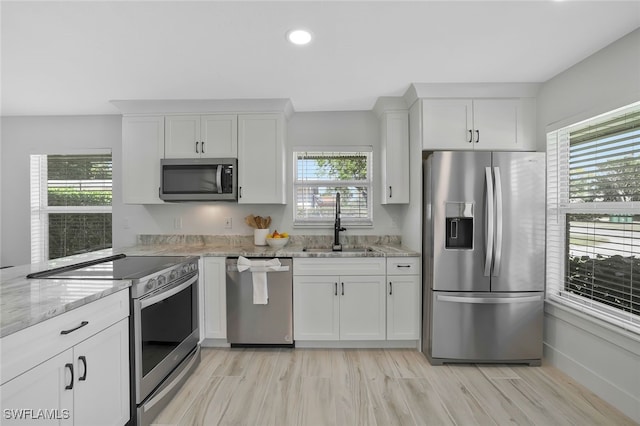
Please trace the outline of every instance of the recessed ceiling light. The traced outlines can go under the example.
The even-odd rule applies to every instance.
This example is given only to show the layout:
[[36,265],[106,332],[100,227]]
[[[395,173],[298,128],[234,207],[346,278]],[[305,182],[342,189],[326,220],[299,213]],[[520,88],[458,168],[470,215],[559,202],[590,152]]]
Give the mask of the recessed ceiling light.
[[311,33],[309,31],[302,29],[294,29],[296,30],[291,30],[287,32],[286,37],[288,41],[294,44],[299,45],[306,45],[311,41],[312,37]]

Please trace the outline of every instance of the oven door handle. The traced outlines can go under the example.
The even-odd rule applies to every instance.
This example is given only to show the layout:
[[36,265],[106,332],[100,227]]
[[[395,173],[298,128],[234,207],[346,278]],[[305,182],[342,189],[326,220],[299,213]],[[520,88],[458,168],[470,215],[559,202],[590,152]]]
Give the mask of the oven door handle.
[[187,288],[193,284],[199,279],[197,274],[191,278],[184,283],[172,288],[157,295],[144,299],[140,299],[140,308],[143,309],[148,306],[152,305],[173,296],[178,293]]

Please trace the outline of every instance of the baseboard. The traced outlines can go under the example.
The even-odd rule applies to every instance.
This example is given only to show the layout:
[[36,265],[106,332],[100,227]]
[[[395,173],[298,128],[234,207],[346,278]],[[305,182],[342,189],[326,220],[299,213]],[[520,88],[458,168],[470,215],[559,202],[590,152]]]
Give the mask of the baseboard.
[[419,350],[418,341],[390,341],[386,340],[378,341],[303,341],[295,340],[295,348],[328,348],[351,349],[371,349],[375,348],[384,349],[393,349],[406,348]]

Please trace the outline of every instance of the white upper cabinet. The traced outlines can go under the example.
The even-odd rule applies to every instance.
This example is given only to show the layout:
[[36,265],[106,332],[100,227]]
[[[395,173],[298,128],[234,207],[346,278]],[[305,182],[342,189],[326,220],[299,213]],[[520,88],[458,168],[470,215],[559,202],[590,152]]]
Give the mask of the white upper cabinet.
[[508,151],[527,150],[535,150],[535,100],[530,98],[520,98],[488,99],[422,99],[422,116],[423,150],[504,150]]
[[123,116],[122,126],[123,202],[127,204],[161,204],[165,202],[159,198],[160,178],[160,161],[164,156],[164,116]]
[[208,115],[170,115],[165,117],[165,158],[237,158],[237,115],[219,114],[210,114]]
[[285,128],[284,114],[276,113],[268,114],[244,114],[238,116],[238,204],[286,204],[285,181]]
[[381,161],[382,183],[381,204],[404,204],[409,203],[409,133],[408,112],[406,111],[389,111],[382,113],[380,118],[381,136]]

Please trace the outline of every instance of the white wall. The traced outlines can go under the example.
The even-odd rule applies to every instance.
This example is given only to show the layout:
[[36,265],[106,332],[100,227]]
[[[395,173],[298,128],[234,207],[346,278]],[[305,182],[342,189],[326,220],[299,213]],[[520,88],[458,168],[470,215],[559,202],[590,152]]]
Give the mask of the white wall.
[[119,167],[120,161],[121,121],[119,116],[42,116],[38,117],[3,117],[1,133],[1,204],[0,219],[2,232],[0,265],[5,266],[30,263],[30,198],[29,159],[30,154],[49,154],[74,150],[102,148],[112,148],[114,167],[114,202],[113,207],[114,217],[120,210],[120,176]]
[[[545,309],[544,352],[546,359],[638,422],[640,422],[640,337],[631,333],[620,332],[600,322],[548,303]],[[540,150],[545,150],[546,131],[561,127],[636,101],[640,100],[640,30],[636,30],[550,80],[543,85],[538,100],[538,138]]]
[[[251,214],[273,217],[272,228],[292,233],[330,235],[333,228],[317,229],[292,229],[292,152],[296,146],[347,145],[372,145],[374,149],[374,199],[374,228],[347,229],[345,235],[399,235],[400,206],[380,206],[379,126],[374,112],[329,112],[297,113],[287,122],[287,205],[242,205],[226,202],[198,203],[172,203],[146,206],[121,204],[121,116],[41,117],[2,117],[1,222],[2,230],[1,265],[25,264],[30,262],[29,197],[29,154],[55,153],[59,150],[89,148],[109,148],[113,149],[114,173],[113,232],[114,247],[133,245],[137,234],[216,234],[251,235],[253,230],[244,224],[244,217]],[[224,229],[225,217],[232,217],[232,229]]]

